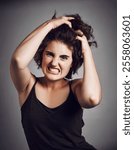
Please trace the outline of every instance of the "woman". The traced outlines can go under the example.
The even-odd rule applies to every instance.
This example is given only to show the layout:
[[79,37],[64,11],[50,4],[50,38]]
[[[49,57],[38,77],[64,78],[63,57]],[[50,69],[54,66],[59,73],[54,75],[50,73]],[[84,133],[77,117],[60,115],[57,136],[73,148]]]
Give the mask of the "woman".
[[[101,97],[101,88],[98,76],[96,70],[90,46],[96,45],[92,32],[93,32],[92,27],[83,22],[78,14],[74,15],[68,15],[56,18],[55,14],[52,19],[44,23],[37,28],[24,39],[16,49],[12,56],[10,70],[12,79],[18,93],[20,105],[21,107],[22,123],[26,137],[30,150],[96,150],[93,146],[87,143],[81,132],[84,125],[82,117],[83,113],[83,108],[90,108],[99,104]],[[38,78],[30,72],[28,65],[33,58],[40,69],[41,67],[44,76]],[[82,64],[84,69],[83,78],[71,80],[72,74],[76,73]]]

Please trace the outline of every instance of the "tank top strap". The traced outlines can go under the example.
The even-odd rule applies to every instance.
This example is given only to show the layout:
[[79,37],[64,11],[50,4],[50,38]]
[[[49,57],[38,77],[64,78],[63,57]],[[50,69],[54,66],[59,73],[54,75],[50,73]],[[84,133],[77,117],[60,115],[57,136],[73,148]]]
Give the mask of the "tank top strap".
[[31,74],[35,77],[35,81],[29,93],[29,94],[26,99],[24,103],[22,104],[21,109],[22,111],[23,107],[27,107],[24,105],[26,105],[30,102],[35,90],[35,86],[38,80],[38,78],[33,74]]
[[74,99],[77,99],[76,95],[75,95],[73,90],[72,87],[72,80],[70,80],[69,83],[69,87],[70,95],[74,97]]
[[69,86],[70,90],[74,93],[74,92],[72,88],[73,80],[70,80],[69,82]]
[[73,90],[71,84],[72,86],[72,81],[74,80],[70,80],[69,82],[70,94],[71,98],[75,103],[76,105],[77,103],[77,107],[78,105],[81,109],[80,102],[79,104],[78,99]]
[[34,75],[33,76],[35,77],[35,81],[33,85],[30,93],[35,96],[35,86],[39,79],[39,78]]
[[72,83],[71,79],[68,83],[69,83],[69,91],[72,92],[73,92],[72,89],[71,85]]
[[34,75],[33,75],[35,78],[35,82],[33,86],[34,88],[39,78]]

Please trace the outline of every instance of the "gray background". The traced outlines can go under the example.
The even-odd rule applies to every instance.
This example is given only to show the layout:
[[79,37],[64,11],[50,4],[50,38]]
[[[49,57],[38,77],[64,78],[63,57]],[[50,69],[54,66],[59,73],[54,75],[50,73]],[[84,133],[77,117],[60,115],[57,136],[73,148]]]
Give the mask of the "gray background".
[[[116,95],[117,97],[116,88],[116,47],[117,43],[116,34],[116,13],[117,13],[115,0],[73,0],[67,1],[63,0],[33,1],[29,1],[23,0],[23,2],[19,1],[5,1],[0,3],[0,150],[28,150],[27,144],[21,124],[20,110],[16,91],[12,83],[10,78],[9,69],[10,59],[13,52],[17,46],[25,37],[28,34],[39,25],[46,20],[51,18],[55,10],[57,10],[58,16],[66,14],[79,13],[84,21],[92,25],[94,29],[94,33],[99,46],[97,49],[93,48],[93,53],[97,69],[100,79],[102,87],[103,92],[103,96],[102,101],[100,105],[92,109],[84,109],[84,117],[85,125],[83,129],[83,134],[88,142],[94,145],[99,150],[116,150],[117,138],[116,132],[117,114],[116,108],[117,106]],[[34,63],[31,63],[30,67],[33,73],[40,77],[41,73],[37,71]],[[79,71],[79,75],[74,76],[74,78],[82,76],[82,67]]]

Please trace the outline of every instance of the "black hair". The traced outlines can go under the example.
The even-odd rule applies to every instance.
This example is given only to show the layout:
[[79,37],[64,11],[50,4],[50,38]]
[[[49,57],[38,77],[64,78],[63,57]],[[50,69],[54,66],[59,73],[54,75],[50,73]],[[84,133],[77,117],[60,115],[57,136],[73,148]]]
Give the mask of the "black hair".
[[[73,74],[75,74],[77,71],[81,66],[83,62],[82,49],[81,45],[81,41],[75,38],[79,34],[75,32],[77,31],[75,30],[81,30],[86,37],[88,41],[89,46],[93,46],[97,47],[97,43],[94,39],[93,32],[93,28],[89,25],[83,22],[79,14],[73,14],[69,15],[64,15],[66,16],[75,18],[71,20],[70,21],[72,25],[72,28],[70,28],[67,24],[63,24],[54,29],[51,30],[46,36],[43,40],[38,49],[34,57],[34,59],[38,66],[38,68],[40,68],[42,63],[42,58],[43,52],[47,46],[49,42],[56,40],[60,41],[67,45],[68,47],[72,48],[72,59],[73,57],[72,67],[71,67],[69,72],[66,77],[66,78],[71,79]],[[55,13],[52,18],[53,19],[57,18],[56,17],[56,13]]]

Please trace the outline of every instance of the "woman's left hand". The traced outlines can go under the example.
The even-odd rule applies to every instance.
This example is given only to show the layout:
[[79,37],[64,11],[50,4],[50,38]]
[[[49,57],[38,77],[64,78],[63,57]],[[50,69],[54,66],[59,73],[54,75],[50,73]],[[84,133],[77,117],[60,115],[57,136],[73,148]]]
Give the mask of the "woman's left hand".
[[99,104],[101,99],[101,87],[95,65],[92,53],[90,46],[86,37],[81,30],[77,30],[76,32],[77,36],[76,39],[80,40],[81,42],[83,58],[83,69],[84,71],[82,80],[77,80],[75,84],[74,89],[75,92],[79,102],[82,107],[86,108],[90,108],[95,106]]
[[89,45],[88,42],[87,38],[86,37],[81,30],[77,30],[76,33],[78,34],[76,38],[77,39],[81,41],[82,47],[82,53],[84,56],[85,53],[90,51],[91,50]]

